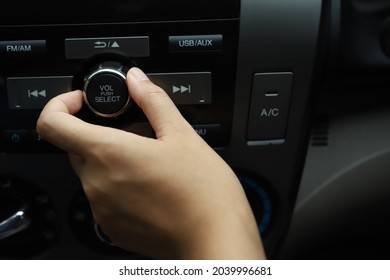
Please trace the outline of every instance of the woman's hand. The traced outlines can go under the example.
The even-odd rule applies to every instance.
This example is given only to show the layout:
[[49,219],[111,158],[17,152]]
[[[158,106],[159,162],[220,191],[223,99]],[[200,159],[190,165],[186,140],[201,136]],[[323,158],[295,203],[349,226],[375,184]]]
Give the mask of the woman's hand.
[[133,99],[145,113],[156,134],[157,139],[151,139],[120,130],[90,124],[72,116],[80,110],[83,104],[82,91],[76,91],[60,95],[49,102],[43,110],[37,124],[38,133],[47,140],[68,152],[75,171],[80,178],[85,192],[89,200],[95,220],[116,245],[128,250],[157,258],[212,259],[250,259],[265,258],[256,223],[245,195],[240,183],[230,168],[197,134],[180,113],[167,94],[160,88],[152,83],[142,71],[137,68],[132,68],[127,75],[128,88]]

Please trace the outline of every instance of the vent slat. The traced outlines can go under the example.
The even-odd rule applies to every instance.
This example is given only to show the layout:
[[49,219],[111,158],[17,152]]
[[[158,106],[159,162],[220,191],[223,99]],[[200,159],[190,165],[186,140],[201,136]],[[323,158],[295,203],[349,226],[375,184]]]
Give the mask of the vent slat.
[[317,117],[312,126],[310,141],[310,145],[312,146],[319,147],[327,147],[329,143],[329,117]]

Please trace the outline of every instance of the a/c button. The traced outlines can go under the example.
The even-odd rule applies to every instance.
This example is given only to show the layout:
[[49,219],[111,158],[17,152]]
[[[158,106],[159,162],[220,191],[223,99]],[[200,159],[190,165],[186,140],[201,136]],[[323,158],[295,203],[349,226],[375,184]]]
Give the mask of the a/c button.
[[293,76],[293,72],[276,72],[274,73],[258,73],[254,75],[253,80],[252,92],[248,124],[247,141],[278,140],[285,139],[286,135],[287,124],[292,90]]

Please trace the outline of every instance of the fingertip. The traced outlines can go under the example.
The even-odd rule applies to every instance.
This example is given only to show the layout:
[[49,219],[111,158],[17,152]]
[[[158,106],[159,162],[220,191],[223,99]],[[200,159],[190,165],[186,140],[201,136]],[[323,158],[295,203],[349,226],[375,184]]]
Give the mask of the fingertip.
[[132,67],[128,72],[127,74],[127,78],[133,80],[131,81],[139,82],[147,80],[149,80],[148,76],[140,69],[136,67]]
[[69,113],[69,114],[73,115],[79,111],[83,105],[83,92],[80,90],[76,90],[60,95],[59,97],[63,103],[67,106]]
[[144,72],[140,69],[136,67],[132,67],[127,74],[127,84],[129,89],[129,93],[133,99],[142,110],[147,114],[148,109],[150,104],[155,102],[157,98],[158,99],[168,97],[164,90],[152,82]]
[[127,82],[130,94],[133,99],[143,111],[155,131],[157,138],[173,130],[180,130],[185,127],[184,123],[186,123],[179,111],[169,96],[162,88],[152,82],[142,70],[136,67],[132,67],[128,72],[127,77]]
[[142,85],[144,82],[149,83],[150,81],[146,74],[140,69],[136,67],[133,67],[128,71],[127,76],[127,84],[129,89],[129,93],[133,99],[137,104],[139,106],[142,108],[142,101],[144,98],[143,90],[144,86]]
[[71,114],[73,115],[79,111],[83,105],[83,95],[82,91],[78,90],[74,90],[76,91],[72,91],[65,93],[61,94],[51,99],[46,105],[43,109],[42,112],[53,111],[59,111]]

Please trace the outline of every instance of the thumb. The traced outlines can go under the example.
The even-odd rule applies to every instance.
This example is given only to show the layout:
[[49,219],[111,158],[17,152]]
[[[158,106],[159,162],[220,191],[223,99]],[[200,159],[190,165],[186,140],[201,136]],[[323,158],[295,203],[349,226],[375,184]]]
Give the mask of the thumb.
[[121,139],[125,137],[132,137],[133,143],[138,136],[122,131],[107,127],[98,126],[84,122],[73,115],[81,109],[83,102],[82,92],[78,90],[62,94],[50,100],[41,113],[37,123],[37,131],[42,137],[51,143],[68,152],[85,158],[92,149],[105,145],[105,141],[111,141],[114,139]]
[[183,117],[171,99],[165,91],[150,81],[146,74],[138,68],[134,67],[129,70],[127,77],[127,81],[130,94],[133,99],[144,112],[155,132],[158,139],[160,139],[172,133],[182,132],[191,128],[192,132],[192,128]]

